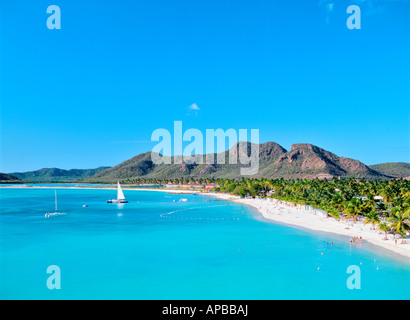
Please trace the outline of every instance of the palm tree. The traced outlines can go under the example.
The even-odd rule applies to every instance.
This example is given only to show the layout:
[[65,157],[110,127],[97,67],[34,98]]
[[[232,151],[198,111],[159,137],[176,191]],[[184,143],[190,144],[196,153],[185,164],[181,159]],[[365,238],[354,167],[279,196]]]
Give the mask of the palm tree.
[[373,229],[374,229],[375,225],[379,223],[380,221],[380,219],[378,213],[374,212],[370,212],[370,213],[366,215],[364,222],[364,225],[371,224]]
[[385,233],[385,238],[387,241],[387,233],[390,229],[390,227],[384,222],[380,222],[378,226],[378,229]]
[[360,214],[362,204],[360,200],[356,198],[352,198],[347,204],[345,208],[344,213],[346,213],[348,219],[353,218],[355,224],[357,221],[357,219]]
[[393,189],[389,186],[388,186],[383,189],[381,194],[382,194],[384,202],[387,208],[389,208],[392,201],[393,201],[394,197],[394,193]]
[[397,208],[393,208],[392,211],[391,216],[386,220],[390,222],[390,226],[394,232],[400,234],[404,239],[408,231],[410,231],[410,208],[405,211],[406,212],[402,212],[399,210],[394,210]]
[[330,203],[333,207],[338,208],[343,208],[343,199],[340,193],[336,193],[332,198]]
[[330,207],[328,207],[327,210],[325,210],[328,214],[336,220],[339,221],[340,219],[340,214],[338,210]]

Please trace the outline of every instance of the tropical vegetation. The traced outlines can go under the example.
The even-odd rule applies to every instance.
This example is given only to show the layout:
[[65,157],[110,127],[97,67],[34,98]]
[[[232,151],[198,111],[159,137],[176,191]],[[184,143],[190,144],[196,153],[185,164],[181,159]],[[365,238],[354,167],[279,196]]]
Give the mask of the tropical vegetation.
[[123,180],[123,183],[136,184],[150,184],[164,185],[168,183],[181,184],[217,184],[212,192],[221,192],[246,197],[272,198],[294,203],[311,206],[325,211],[337,220],[342,219],[354,222],[361,221],[365,224],[369,224],[374,229],[378,229],[386,234],[391,233],[404,237],[410,232],[410,181],[402,179],[387,180],[343,179],[334,178],[329,181],[325,179],[321,180],[295,179],[290,180],[280,179],[242,179],[238,180],[222,179],[186,179],[182,178],[169,180],[165,179],[147,179]]

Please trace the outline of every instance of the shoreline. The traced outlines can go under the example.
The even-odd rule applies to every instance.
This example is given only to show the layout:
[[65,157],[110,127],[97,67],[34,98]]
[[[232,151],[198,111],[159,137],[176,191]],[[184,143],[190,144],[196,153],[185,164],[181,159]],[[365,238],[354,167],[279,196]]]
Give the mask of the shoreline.
[[291,227],[295,227],[309,230],[336,234],[351,237],[362,237],[362,241],[385,249],[393,252],[405,258],[410,258],[410,242],[407,237],[406,244],[401,244],[402,238],[396,238],[398,244],[396,245],[392,235],[388,235],[388,240],[382,240],[385,236],[383,232],[381,235],[379,230],[372,230],[370,225],[364,226],[363,222],[357,222],[354,225],[352,222],[338,221],[331,217],[323,218],[305,210],[295,208],[280,204],[278,200],[269,201],[262,199],[242,199],[236,196],[225,194],[202,194],[206,196],[213,196],[219,199],[230,201],[240,204],[247,205],[255,209],[267,220]]
[[[0,186],[0,190],[3,189],[62,189],[85,190],[117,190],[117,186],[106,187],[76,186],[29,186],[25,185],[15,186]],[[168,190],[164,189],[144,188],[130,188],[122,185],[122,190],[131,191],[149,191],[162,192],[180,194],[191,194],[196,193],[203,194],[199,191],[183,190],[178,190],[172,189]]]
[[[377,230],[372,230],[370,225],[364,226],[363,222],[357,222],[354,225],[352,222],[338,221],[331,217],[324,218],[316,215],[311,212],[293,207],[288,206],[275,199],[268,201],[264,199],[244,199],[233,195],[218,193],[205,193],[189,190],[185,190],[141,188],[128,188],[124,185],[123,190],[130,191],[152,191],[179,194],[190,194],[197,193],[202,196],[211,196],[219,199],[249,206],[255,209],[269,222],[282,224],[291,227],[346,236],[351,238],[356,237],[362,237],[362,241],[367,242],[371,244],[388,250],[408,259],[410,258],[410,242],[407,237],[405,244],[401,244],[402,238],[396,238],[398,244],[396,245],[392,235],[387,235],[388,240],[383,240],[385,235]],[[71,186],[29,186],[22,185],[18,186],[0,186],[0,191],[2,188],[17,189],[76,189],[93,190],[97,189],[102,190],[115,190],[116,186],[109,187]]]

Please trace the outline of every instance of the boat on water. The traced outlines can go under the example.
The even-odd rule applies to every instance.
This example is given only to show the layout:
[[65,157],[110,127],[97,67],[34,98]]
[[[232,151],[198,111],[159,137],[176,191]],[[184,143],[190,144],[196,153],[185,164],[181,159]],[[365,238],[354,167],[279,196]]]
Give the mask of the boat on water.
[[117,183],[117,199],[107,200],[107,203],[128,203],[128,202],[125,198],[124,194],[120,185],[119,180]]
[[57,205],[57,192],[55,189],[55,211],[53,212],[49,212],[45,214],[45,217],[48,218],[51,216],[55,216],[64,215],[66,214],[62,212],[58,212]]

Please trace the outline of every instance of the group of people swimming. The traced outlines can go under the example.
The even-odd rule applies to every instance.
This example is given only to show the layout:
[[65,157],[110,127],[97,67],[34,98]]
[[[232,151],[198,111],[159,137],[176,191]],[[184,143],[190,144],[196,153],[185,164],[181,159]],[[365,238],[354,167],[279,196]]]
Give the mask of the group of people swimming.
[[350,238],[350,243],[354,245],[358,243],[361,245],[362,243],[362,236],[358,237],[360,236],[354,236],[351,240]]

